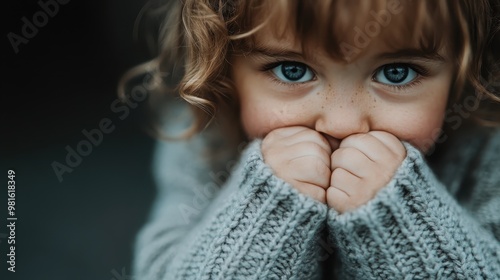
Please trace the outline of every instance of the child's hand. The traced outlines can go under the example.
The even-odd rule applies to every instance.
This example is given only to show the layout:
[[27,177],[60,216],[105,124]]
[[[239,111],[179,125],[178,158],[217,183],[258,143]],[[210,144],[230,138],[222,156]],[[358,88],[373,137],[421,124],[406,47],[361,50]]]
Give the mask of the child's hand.
[[272,131],[263,139],[262,146],[262,152],[265,163],[269,165],[277,176],[290,184],[299,191],[323,203],[326,203],[326,190],[330,185],[330,181],[331,171],[330,167],[331,147],[327,140],[317,131],[304,127],[294,126],[296,127],[289,127],[279,128]]
[[393,135],[389,133],[380,131],[372,131],[365,134],[357,134],[349,136],[342,140],[338,149],[334,151],[331,157],[331,166],[332,172],[330,182],[330,186],[327,190],[327,203],[329,207],[333,208],[340,213],[354,209],[366,203],[373,198],[380,189],[389,183],[398,167],[406,156],[406,150],[400,141]]

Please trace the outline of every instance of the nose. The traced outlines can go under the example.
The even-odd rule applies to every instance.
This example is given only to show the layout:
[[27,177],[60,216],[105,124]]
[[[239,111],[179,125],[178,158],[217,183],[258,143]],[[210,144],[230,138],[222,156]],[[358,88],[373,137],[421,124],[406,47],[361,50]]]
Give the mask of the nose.
[[325,101],[321,106],[319,113],[316,117],[315,126],[315,130],[324,134],[330,142],[337,142],[345,138],[350,135],[360,133],[366,133],[370,131],[370,112],[366,102],[369,93],[348,91],[347,93],[344,88],[344,92],[335,94],[331,91],[325,92],[328,96],[325,97]]

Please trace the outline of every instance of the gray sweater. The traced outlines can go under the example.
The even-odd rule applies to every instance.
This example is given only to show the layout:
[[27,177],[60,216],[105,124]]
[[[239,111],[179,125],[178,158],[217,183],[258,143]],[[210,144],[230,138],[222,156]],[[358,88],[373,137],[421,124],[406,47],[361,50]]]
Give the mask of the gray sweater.
[[[136,242],[133,272],[136,280],[185,279],[500,279],[500,132],[493,130],[464,130],[445,142],[436,151],[431,166],[417,149],[406,143],[407,155],[391,181],[368,203],[351,212],[340,214],[321,203],[300,193],[275,175],[263,161],[259,140],[252,141],[239,153],[232,153],[214,133],[206,132],[188,141],[160,142],[157,149],[154,168],[158,186],[157,198],[149,220],[140,232]],[[239,155],[235,161],[233,155]]]

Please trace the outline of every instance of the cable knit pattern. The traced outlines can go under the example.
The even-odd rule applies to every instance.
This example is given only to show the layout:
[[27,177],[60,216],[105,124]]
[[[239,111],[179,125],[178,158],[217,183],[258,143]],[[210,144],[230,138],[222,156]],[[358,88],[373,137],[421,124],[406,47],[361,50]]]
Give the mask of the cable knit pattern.
[[[141,232],[137,246],[137,258],[135,271],[141,279],[320,279],[320,248],[316,240],[318,233],[324,229],[327,213],[327,207],[309,197],[303,195],[275,176],[263,161],[260,151],[260,141],[253,141],[242,155],[241,164],[237,166],[221,191],[204,213],[204,221],[197,224],[181,225],[176,221],[172,226],[168,221],[168,217],[176,214],[172,207],[158,208],[154,218]],[[181,205],[180,197],[174,195],[175,199],[169,199],[167,194],[160,203]],[[179,184],[179,172],[172,183]],[[186,204],[192,201],[190,197],[185,197]],[[187,178],[187,182],[192,183],[192,178]]]
[[[339,278],[346,279],[500,279],[500,246],[497,238],[479,223],[449,195],[444,186],[440,184],[424,161],[421,154],[413,147],[406,144],[408,154],[392,180],[373,200],[352,212],[340,215],[330,208],[328,216],[328,226],[331,241],[338,249],[337,253],[343,263]],[[499,212],[491,213],[489,215],[498,219]],[[496,197],[496,203],[500,202]]]
[[[242,153],[234,169],[226,171],[232,175],[226,180],[219,180],[213,176],[228,161],[216,164],[201,156],[207,148],[219,147],[206,134],[192,140],[159,144],[155,164],[155,173],[158,183],[157,198],[149,220],[139,234],[136,244],[134,264],[134,279],[156,280],[171,279],[326,279],[327,275],[342,279],[500,279],[500,131],[495,133],[482,133],[484,140],[450,146],[451,154],[438,163],[443,172],[434,173],[418,150],[406,143],[407,156],[388,185],[381,189],[371,201],[355,210],[340,215],[334,210],[300,193],[273,174],[271,169],[263,162],[259,140],[251,142]],[[453,153],[465,157],[460,160]],[[442,182],[451,184],[452,188],[445,186]]]

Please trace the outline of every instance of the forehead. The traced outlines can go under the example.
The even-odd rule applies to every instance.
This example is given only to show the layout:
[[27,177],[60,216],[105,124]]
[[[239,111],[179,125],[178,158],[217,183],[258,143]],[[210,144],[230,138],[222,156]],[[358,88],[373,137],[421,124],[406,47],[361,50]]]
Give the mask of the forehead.
[[417,49],[430,55],[435,54],[455,38],[452,18],[451,8],[449,2],[437,1],[371,0],[333,0],[315,1],[313,5],[311,1],[265,1],[251,16],[252,28],[261,25],[261,29],[252,36],[244,39],[244,45],[250,49],[263,42],[267,41],[271,38],[280,42],[293,42],[294,46],[298,44],[304,53],[314,53],[319,47],[332,58],[348,62],[354,60],[360,55],[375,44],[381,44],[394,49]]

